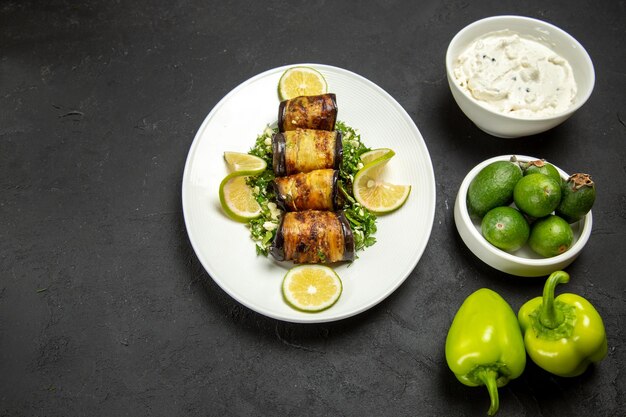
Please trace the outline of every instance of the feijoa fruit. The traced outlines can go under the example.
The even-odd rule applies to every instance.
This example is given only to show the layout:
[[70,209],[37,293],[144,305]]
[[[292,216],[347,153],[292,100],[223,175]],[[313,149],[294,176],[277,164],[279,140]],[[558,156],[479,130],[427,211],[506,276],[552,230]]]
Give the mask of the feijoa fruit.
[[509,161],[496,161],[481,169],[471,182],[468,188],[467,197],[467,205],[469,213],[472,217],[481,218],[490,210],[496,207],[509,205],[513,200],[513,190],[516,184],[522,177],[522,171],[518,164],[513,163]]
[[483,218],[481,224],[481,228],[482,234],[489,243],[498,248],[508,252],[514,252],[523,246],[529,238],[530,227],[525,217],[517,209],[507,206],[497,207],[489,211]]
[[562,198],[560,203],[556,210],[556,214],[560,216],[569,223],[574,223],[579,220],[590,211],[595,201],[596,195],[595,185],[590,175],[582,173],[578,173],[570,176],[567,180],[562,182],[561,187]]
[[549,176],[538,173],[526,175],[517,182],[514,188],[514,201],[516,206],[523,212],[532,217],[537,218],[543,217],[553,212],[559,204],[561,199],[561,186],[559,182]]
[[528,244],[533,251],[544,257],[552,257],[566,252],[571,246],[573,242],[573,232],[569,224],[565,220],[558,216],[554,215],[550,215],[536,221],[531,228]]
[[544,160],[534,160],[536,161],[522,162],[520,163],[524,176],[529,175],[535,173],[540,173],[548,176],[554,179],[560,183],[561,181],[561,177],[557,169],[553,165],[549,163]]

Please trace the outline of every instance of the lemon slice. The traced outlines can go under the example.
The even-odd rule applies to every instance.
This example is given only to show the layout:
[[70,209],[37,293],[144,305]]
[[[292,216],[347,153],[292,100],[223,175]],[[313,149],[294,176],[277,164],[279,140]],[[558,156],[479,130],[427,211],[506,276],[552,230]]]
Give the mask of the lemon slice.
[[327,92],[327,83],[322,74],[313,68],[300,66],[287,69],[280,78],[278,85],[278,93],[281,100],[287,100],[299,96],[323,94]]
[[284,298],[289,305],[295,309],[307,312],[318,312],[329,308],[337,302],[343,290],[341,279],[332,268],[322,265],[299,265],[290,269],[285,276],[282,283],[282,293]]
[[353,183],[353,191],[356,201],[375,214],[383,214],[391,212],[401,207],[406,202],[411,190],[411,185],[397,185],[388,183],[380,179],[382,169],[395,153],[389,149],[378,149],[363,154],[366,160],[371,161],[362,168],[356,173]]
[[252,175],[260,174],[262,172],[266,169],[267,165],[266,161],[259,157],[245,153],[226,151],[224,154],[224,158],[228,166],[231,170],[236,172],[245,171]]
[[234,172],[225,177],[222,181],[219,188],[219,195],[221,206],[228,216],[235,220],[242,222],[246,222],[260,216],[262,212],[261,207],[256,200],[253,192],[246,182],[247,172]]

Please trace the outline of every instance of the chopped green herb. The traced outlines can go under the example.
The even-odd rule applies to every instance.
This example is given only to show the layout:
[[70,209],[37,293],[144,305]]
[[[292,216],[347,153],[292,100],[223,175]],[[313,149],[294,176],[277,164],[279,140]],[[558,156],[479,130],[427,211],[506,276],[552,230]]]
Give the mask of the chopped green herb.
[[352,229],[355,241],[355,250],[358,251],[373,245],[376,241],[375,237],[372,235],[376,233],[376,216],[356,202],[343,209],[344,213]]
[[257,254],[267,256],[278,226],[281,212],[276,205],[274,191],[270,185],[275,176],[272,167],[272,150],[271,141],[272,135],[279,130],[273,129],[267,126],[262,134],[258,135],[254,145],[248,153],[259,157],[265,160],[268,168],[262,173],[257,176],[248,178],[248,183],[255,193],[256,199],[262,209],[262,213],[260,217],[252,220],[248,223],[252,240],[255,241]]
[[363,165],[360,160],[360,156],[371,149],[365,146],[362,142],[360,134],[355,130],[339,120],[336,124],[336,129],[342,133],[343,157],[343,162],[340,171],[340,178],[351,191],[352,187],[352,181],[356,173]]

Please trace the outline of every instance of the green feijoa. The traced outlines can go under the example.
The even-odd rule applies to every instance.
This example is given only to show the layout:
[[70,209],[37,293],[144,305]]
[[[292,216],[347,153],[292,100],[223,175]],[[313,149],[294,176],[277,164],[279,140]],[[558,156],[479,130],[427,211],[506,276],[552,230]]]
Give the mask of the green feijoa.
[[522,164],[523,176],[529,175],[535,173],[540,173],[548,176],[554,179],[560,183],[561,181],[561,177],[558,171],[552,164],[548,163],[544,160],[537,160],[528,162]]
[[578,173],[570,176],[567,180],[562,182],[561,187],[562,198],[560,203],[556,210],[556,214],[560,216],[568,222],[573,223],[579,220],[590,211],[595,201],[596,195],[595,185],[589,174]]
[[565,252],[570,248],[573,242],[573,232],[569,224],[565,220],[558,216],[554,215],[550,215],[536,221],[533,225],[530,232],[528,243],[531,249],[538,254],[544,257],[552,257]]
[[525,217],[517,209],[507,206],[502,207],[497,207],[489,211],[483,218],[481,224],[481,228],[482,234],[488,242],[498,248],[508,252],[514,252],[523,246],[528,239],[530,231],[530,227]]
[[522,177],[521,169],[518,165],[508,161],[496,161],[481,169],[471,182],[468,188],[467,197],[467,205],[469,213],[472,217],[481,218],[490,210],[496,207],[509,205],[513,199],[513,190],[516,184]]
[[561,199],[561,184],[554,179],[544,174],[537,173],[525,176],[516,183],[513,194],[515,204],[521,211],[532,217],[537,218],[543,217],[553,212],[559,204]]

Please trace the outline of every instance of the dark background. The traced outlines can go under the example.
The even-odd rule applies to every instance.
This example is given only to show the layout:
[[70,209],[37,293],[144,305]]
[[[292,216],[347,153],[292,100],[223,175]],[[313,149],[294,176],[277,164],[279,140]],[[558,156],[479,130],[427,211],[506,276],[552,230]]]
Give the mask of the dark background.
[[[567,269],[573,280],[560,290],[581,294],[598,307],[608,331],[609,357],[576,379],[553,377],[529,362],[523,376],[501,389],[500,416],[626,415],[625,276],[626,198],[625,1],[337,1],[112,1],[0,1],[0,416],[164,416],[189,415],[342,416],[485,415],[488,407],[487,390],[462,386],[445,365],[444,344],[449,324],[465,296],[484,286],[497,291],[517,310],[526,300],[540,294],[544,280],[512,277],[492,269],[472,255],[456,233],[452,210],[459,183],[474,164],[493,156],[512,152],[543,157],[566,171],[592,173],[598,189],[592,236],[578,260]],[[186,156],[198,127],[215,104],[229,91],[248,78],[272,67],[312,61],[349,69],[375,82],[397,99],[417,124],[429,149],[436,175],[437,203],[431,239],[420,262],[402,286],[386,300],[365,313],[338,323],[299,325],[270,320],[242,306],[225,294],[201,267],[187,238],[181,206],[181,182]],[[596,86],[590,101],[566,123],[544,134],[517,140],[499,140],[480,131],[456,108],[445,79],[444,56],[449,41],[458,30],[476,19],[499,14],[521,14],[549,21],[575,36],[589,52],[596,69]]]

